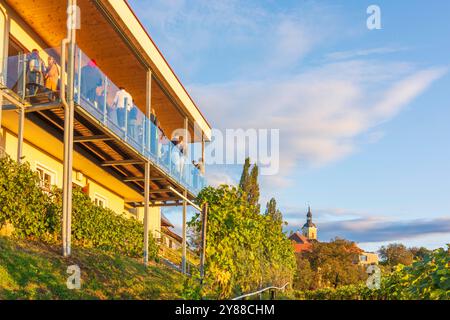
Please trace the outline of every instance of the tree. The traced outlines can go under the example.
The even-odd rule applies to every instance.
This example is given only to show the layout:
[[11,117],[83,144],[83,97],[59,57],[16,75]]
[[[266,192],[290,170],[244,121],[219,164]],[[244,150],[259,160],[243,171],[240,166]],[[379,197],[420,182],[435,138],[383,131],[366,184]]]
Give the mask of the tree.
[[[258,290],[263,286],[275,285],[282,286],[287,282],[291,283],[295,270],[295,258],[291,242],[281,230],[281,222],[278,224],[268,217],[257,212],[254,206],[250,205],[245,195],[238,188],[223,185],[217,188],[209,187],[203,189],[196,200],[198,205],[208,202],[208,223],[205,272],[206,276],[203,283],[202,296],[212,298],[230,298],[241,294]],[[190,222],[190,226],[198,232],[201,227],[200,215],[197,213]]]
[[282,214],[279,209],[278,211],[277,204],[275,198],[271,198],[267,204],[266,207],[265,215],[271,218],[274,222],[281,223],[282,223]]
[[399,264],[406,265],[410,265],[413,261],[413,253],[409,250],[403,244],[397,243],[393,243],[386,246],[381,247],[378,252],[384,264],[392,267]]
[[250,182],[248,191],[248,200],[250,205],[255,206],[255,207],[259,213],[260,212],[260,208],[259,201],[260,193],[258,179],[259,170],[257,165],[255,164],[252,168],[250,176]]
[[255,164],[251,167],[250,158],[246,158],[241,176],[239,187],[242,192],[246,196],[244,196],[250,205],[255,207],[255,211],[259,213],[260,211],[259,199],[260,195],[258,179],[259,170],[257,165]]
[[[308,289],[335,288],[346,285],[358,283],[367,277],[363,268],[355,263],[359,251],[353,242],[343,239],[336,238],[328,243],[314,242],[311,251],[298,254],[301,257],[297,257],[297,273],[296,278],[299,289],[309,286]],[[308,261],[308,264],[304,261]]]
[[250,162],[250,158],[247,157],[244,164],[243,169],[240,180],[239,187],[241,190],[246,191],[248,187],[250,178],[249,174],[250,170],[250,166],[251,166]]
[[424,247],[413,247],[409,248],[409,250],[412,254],[414,259],[417,260],[423,260],[424,258],[432,253],[432,250],[430,250]]
[[309,260],[305,258],[302,254],[296,253],[297,270],[296,274],[294,278],[293,287],[297,290],[309,290],[313,288],[313,285],[316,274],[312,269]]

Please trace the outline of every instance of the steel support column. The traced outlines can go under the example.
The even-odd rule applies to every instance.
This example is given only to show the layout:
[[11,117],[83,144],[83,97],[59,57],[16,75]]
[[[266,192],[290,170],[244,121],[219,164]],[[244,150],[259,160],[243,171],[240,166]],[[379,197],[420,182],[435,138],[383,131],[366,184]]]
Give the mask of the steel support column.
[[24,129],[25,115],[25,111],[23,107],[20,107],[19,109],[18,138],[17,157],[18,164],[22,162],[23,152]]
[[201,240],[202,242],[201,246],[200,267],[200,274],[202,281],[204,277],[204,269],[206,253],[206,243],[207,225],[207,221],[208,205],[209,204],[205,203],[202,208],[201,218],[202,222],[201,231]]
[[[62,42],[64,49],[66,41],[68,44],[67,74],[67,86],[61,86],[61,92],[67,91],[67,103],[65,103],[64,118],[64,165],[63,188],[63,255],[70,256],[71,252],[71,224],[72,202],[72,179],[73,157],[74,113],[74,84],[76,41],[76,15],[80,13],[75,12],[77,0],[68,0],[68,18],[69,20],[67,32],[67,40]],[[64,73],[62,72],[61,78],[64,78]],[[65,92],[61,96],[65,99]],[[65,70],[65,65],[61,67]],[[61,82],[64,84],[64,80]]]
[[[150,175],[151,165],[149,161],[146,161],[145,165],[144,180],[144,242],[144,265],[148,266],[148,257],[149,235],[149,226],[150,194],[150,187],[151,177]],[[146,114],[147,118],[150,118],[151,108],[151,71],[149,70],[147,71],[146,86]],[[149,141],[149,151],[151,146],[152,141]],[[150,130],[149,126],[146,130]],[[145,136],[145,131],[142,135]]]
[[149,235],[149,204],[150,182],[150,163],[148,160],[145,164],[145,176],[144,199],[144,252],[144,258],[143,256],[144,263],[147,267],[148,261],[148,257]]
[[[182,273],[186,275],[186,254],[187,250],[186,249],[187,245],[187,241],[186,237],[187,233],[186,231],[187,209],[187,201],[183,198],[183,204],[182,231]],[[187,197],[187,192],[185,189],[184,194],[184,198],[188,198]]]

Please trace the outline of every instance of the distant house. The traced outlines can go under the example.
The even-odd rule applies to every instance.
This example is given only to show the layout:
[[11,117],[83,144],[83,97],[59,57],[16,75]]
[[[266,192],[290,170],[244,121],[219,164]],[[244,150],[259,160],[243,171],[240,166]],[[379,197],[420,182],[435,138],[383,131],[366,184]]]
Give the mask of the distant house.
[[161,215],[161,231],[160,244],[165,246],[171,249],[177,249],[181,248],[182,241],[182,237],[176,233],[172,230],[174,227],[172,223],[162,214]]
[[359,256],[358,257],[358,262],[356,262],[360,265],[370,265],[375,264],[377,265],[379,261],[379,258],[377,254],[372,252],[361,252]]
[[312,244],[310,240],[299,232],[300,231],[298,231],[294,233],[288,238],[293,242],[294,250],[297,254],[298,253],[306,251],[311,251],[312,249]]

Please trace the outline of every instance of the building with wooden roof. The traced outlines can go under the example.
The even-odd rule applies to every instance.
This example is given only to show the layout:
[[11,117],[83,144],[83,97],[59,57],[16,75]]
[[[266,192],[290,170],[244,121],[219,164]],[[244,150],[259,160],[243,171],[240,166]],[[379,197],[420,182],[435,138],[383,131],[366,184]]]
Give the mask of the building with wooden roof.
[[[79,186],[99,205],[144,221],[146,242],[150,232],[157,238],[161,230],[161,206],[183,206],[184,222],[187,204],[195,207],[192,201],[205,184],[203,174],[191,163],[190,159],[204,159],[205,142],[211,139],[211,127],[129,5],[126,0],[0,0],[0,7],[0,134],[0,148],[17,161],[27,161],[40,175],[43,188],[55,185],[63,189],[63,253],[70,256],[70,227],[72,186]],[[201,154],[194,155],[194,150],[201,150]],[[193,144],[201,144],[201,148],[194,148]],[[183,227],[184,242],[187,235]]]

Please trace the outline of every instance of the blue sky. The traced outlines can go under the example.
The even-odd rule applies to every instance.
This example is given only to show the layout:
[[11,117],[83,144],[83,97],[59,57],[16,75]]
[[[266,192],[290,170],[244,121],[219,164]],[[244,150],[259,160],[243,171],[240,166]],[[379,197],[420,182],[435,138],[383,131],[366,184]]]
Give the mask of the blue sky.
[[[319,229],[319,239],[325,242],[337,235],[355,241],[369,251],[389,242],[402,242],[411,246],[423,245],[432,248],[450,243],[450,107],[450,50],[448,13],[450,9],[449,1],[363,1],[281,1],[133,0],[129,2],[167,59],[211,123],[216,128],[280,128],[280,170],[277,175],[261,177],[262,204],[272,196],[276,198],[292,231],[304,223],[307,203],[311,204],[315,221]],[[213,184],[238,182],[240,168],[233,166],[208,167],[208,180]],[[373,3],[381,8],[381,30],[368,30],[366,9]],[[179,227],[181,213],[181,209],[164,212]]]

